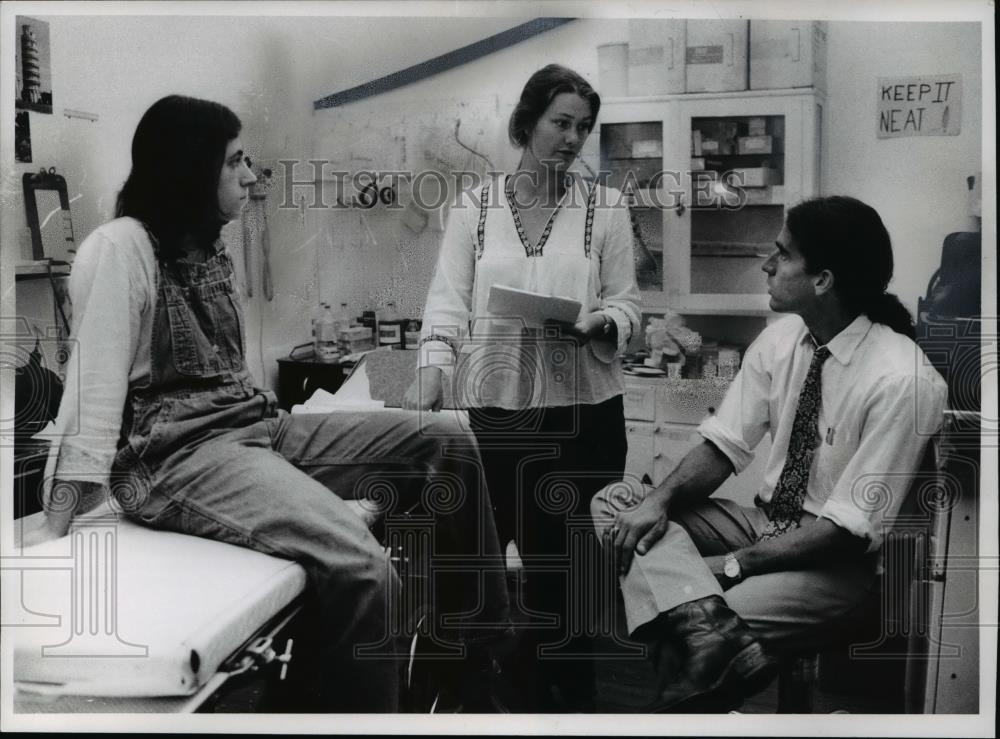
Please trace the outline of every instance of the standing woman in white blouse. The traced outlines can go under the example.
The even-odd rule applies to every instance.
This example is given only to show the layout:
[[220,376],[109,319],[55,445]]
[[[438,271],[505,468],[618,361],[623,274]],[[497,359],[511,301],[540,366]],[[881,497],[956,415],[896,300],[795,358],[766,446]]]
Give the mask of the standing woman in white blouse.
[[[595,124],[600,106],[599,94],[577,72],[551,64],[531,75],[509,120],[509,140],[523,152],[516,172],[488,180],[452,209],[425,308],[417,376],[403,402],[407,408],[429,410],[441,408],[447,386],[459,406],[468,408],[497,512],[500,541],[516,540],[527,575],[520,606],[532,612],[532,623],[522,636],[523,678],[532,711],[592,710],[593,676],[586,617],[595,610],[594,572],[574,555],[589,519],[588,501],[595,491],[623,475],[627,449],[624,423],[621,354],[640,325],[639,292],[635,281],[632,234],[628,212],[620,193],[584,180],[570,169]],[[494,315],[486,307],[494,284],[574,299],[582,306],[575,323],[542,325],[517,315]]]

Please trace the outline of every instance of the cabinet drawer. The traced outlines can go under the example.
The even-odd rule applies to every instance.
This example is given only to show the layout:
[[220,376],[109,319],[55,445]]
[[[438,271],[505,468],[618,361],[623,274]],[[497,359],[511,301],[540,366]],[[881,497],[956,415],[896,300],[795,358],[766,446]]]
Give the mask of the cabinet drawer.
[[659,392],[659,412],[657,420],[663,422],[685,424],[699,424],[709,416],[715,413],[725,395],[726,387],[694,380],[664,385]]
[[654,425],[647,423],[630,423],[626,422],[626,431],[628,447],[625,472],[641,479],[645,475],[653,476],[654,432]]
[[656,394],[657,386],[653,384],[643,385],[626,383],[623,401],[624,405],[624,415],[626,419],[653,421],[656,417]]
[[688,452],[702,440],[702,436],[696,432],[696,425],[663,423],[657,426],[653,435],[653,484],[660,484],[674,469]]

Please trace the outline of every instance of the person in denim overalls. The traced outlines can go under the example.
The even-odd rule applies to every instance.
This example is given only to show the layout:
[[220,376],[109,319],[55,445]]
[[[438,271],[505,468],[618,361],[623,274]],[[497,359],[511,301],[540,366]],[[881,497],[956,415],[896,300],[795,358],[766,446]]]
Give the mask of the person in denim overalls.
[[[126,515],[146,525],[215,539],[297,561],[305,568],[317,601],[322,647],[322,693],[328,710],[392,712],[398,708],[398,657],[354,657],[362,645],[382,645],[383,654],[397,653],[389,623],[399,605],[399,580],[379,543],[343,499],[366,498],[405,509],[420,503],[431,530],[433,549],[469,571],[434,577],[435,637],[470,647],[476,655],[509,633],[508,605],[500,551],[475,441],[453,421],[403,412],[291,415],[277,409],[275,394],[256,387],[244,361],[243,318],[231,260],[219,237],[221,225],[238,217],[254,178],[241,148],[238,117],[220,104],[172,95],[155,103],[141,119],[132,145],[133,169],[118,198],[117,219],[97,229],[81,246],[73,272],[78,375],[71,380],[59,414],[62,429],[76,422],[82,432],[63,440],[54,472],[59,486],[76,485],[78,499],[92,499],[102,473]],[[64,535],[74,512],[48,510],[47,535]]]

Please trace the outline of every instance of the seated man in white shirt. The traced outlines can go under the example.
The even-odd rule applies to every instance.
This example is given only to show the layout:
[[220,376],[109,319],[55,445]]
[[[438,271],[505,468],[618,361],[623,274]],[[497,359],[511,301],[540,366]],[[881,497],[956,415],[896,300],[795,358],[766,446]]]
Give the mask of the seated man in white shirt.
[[[873,587],[883,533],[897,513],[929,439],[940,427],[947,393],[945,383],[915,345],[912,318],[895,296],[885,291],[894,270],[890,237],[875,210],[850,197],[812,199],[790,209],[775,252],[764,264],[772,310],[793,314],[767,327],[746,353],[742,367],[717,413],[698,428],[704,439],[656,489],[626,482],[604,488],[591,505],[598,531],[617,557],[629,631],[632,637],[650,644],[660,679],[659,696],[647,710],[677,712],[720,710],[764,688],[776,673],[772,646],[806,646],[859,611]],[[730,474],[743,472],[753,458],[753,450],[768,431],[773,442],[754,508],[710,496]]]

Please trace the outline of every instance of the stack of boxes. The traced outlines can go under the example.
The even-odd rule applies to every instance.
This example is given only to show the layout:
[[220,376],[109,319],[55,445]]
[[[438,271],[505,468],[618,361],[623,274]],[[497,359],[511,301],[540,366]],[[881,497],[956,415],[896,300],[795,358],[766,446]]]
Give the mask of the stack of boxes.
[[629,20],[629,42],[599,46],[600,93],[608,97],[640,97],[682,93],[719,92],[807,87],[825,90],[827,29],[824,21],[777,21],[652,19]]

